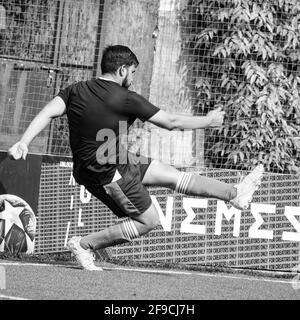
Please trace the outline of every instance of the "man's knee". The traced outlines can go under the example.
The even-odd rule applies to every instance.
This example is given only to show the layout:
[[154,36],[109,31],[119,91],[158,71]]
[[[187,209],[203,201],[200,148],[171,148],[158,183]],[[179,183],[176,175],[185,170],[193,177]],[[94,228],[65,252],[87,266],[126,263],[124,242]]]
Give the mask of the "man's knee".
[[161,224],[158,212],[153,203],[152,203],[149,209],[148,209],[141,215],[137,218],[135,219],[137,220],[143,224],[148,231],[150,231],[161,225]]
[[147,222],[147,226],[148,226],[150,230],[152,230],[156,228],[161,225],[161,223],[159,217],[155,216],[152,216]]
[[149,232],[150,231],[156,228],[161,225],[159,218],[152,216],[154,217],[150,217],[145,220],[144,224],[147,228]]

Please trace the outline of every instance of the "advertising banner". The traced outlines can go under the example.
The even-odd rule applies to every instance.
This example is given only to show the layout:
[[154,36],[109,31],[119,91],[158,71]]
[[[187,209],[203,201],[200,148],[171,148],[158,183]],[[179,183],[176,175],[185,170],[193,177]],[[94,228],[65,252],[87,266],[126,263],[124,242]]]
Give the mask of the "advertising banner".
[[[152,199],[159,213],[161,226],[144,236],[132,242],[110,248],[111,255],[117,259],[141,261],[169,262],[187,264],[195,264],[282,270],[290,270],[299,264],[300,248],[300,224],[299,220],[300,210],[300,176],[266,173],[249,209],[240,211],[221,201],[214,199],[208,199],[186,196],[165,188],[155,187],[149,188]],[[64,161],[59,161],[55,163],[43,162],[41,172],[39,211],[35,252],[40,253],[63,252],[68,250],[65,243],[73,236],[82,236],[92,232],[97,232],[118,222],[117,217],[100,201],[90,195],[84,187],[77,184],[72,176],[72,162]],[[199,172],[193,172],[229,183],[236,183],[240,178],[240,172],[232,170],[206,170]]]
[[42,156],[28,155],[27,160],[14,161],[9,159],[6,153],[2,152],[0,155],[0,252],[21,253],[33,253],[34,249],[34,244],[36,229],[36,217],[38,205],[41,167]]

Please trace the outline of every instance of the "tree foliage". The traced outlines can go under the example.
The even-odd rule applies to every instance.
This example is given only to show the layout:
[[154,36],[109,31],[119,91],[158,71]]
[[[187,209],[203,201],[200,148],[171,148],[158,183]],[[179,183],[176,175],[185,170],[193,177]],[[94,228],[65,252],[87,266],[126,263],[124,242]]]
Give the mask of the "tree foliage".
[[248,169],[259,163],[263,163],[270,172],[300,172],[300,159],[298,143],[300,134],[300,1],[296,0],[191,0],[182,15],[182,24],[184,32],[184,49],[190,82],[190,88],[195,100],[195,113],[203,113],[222,105],[226,113],[225,125],[220,129],[211,130],[206,136],[205,154],[209,165],[225,168]]

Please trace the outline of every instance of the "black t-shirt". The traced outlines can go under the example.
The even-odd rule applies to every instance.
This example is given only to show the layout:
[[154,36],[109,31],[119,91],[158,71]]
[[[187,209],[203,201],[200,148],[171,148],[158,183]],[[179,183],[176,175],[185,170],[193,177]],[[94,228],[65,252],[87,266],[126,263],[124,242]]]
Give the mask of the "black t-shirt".
[[[119,144],[120,136],[126,127],[129,128],[137,118],[146,121],[159,111],[158,108],[136,93],[129,90],[112,81],[102,80],[100,78],[73,84],[59,92],[58,96],[62,98],[65,102],[70,134],[70,145],[73,156],[74,168],[74,175],[75,179],[80,180],[81,173],[91,172],[99,184],[99,175],[103,184],[111,182],[116,166],[119,160],[120,153],[126,152]],[[107,150],[110,143],[114,145],[110,151],[105,154],[108,156],[101,159],[102,150]],[[94,179],[92,178],[86,183],[92,183]],[[103,137],[107,134],[110,139]],[[109,153],[114,157],[108,157]],[[116,140],[111,139],[114,135]],[[113,154],[114,149],[117,154]]]

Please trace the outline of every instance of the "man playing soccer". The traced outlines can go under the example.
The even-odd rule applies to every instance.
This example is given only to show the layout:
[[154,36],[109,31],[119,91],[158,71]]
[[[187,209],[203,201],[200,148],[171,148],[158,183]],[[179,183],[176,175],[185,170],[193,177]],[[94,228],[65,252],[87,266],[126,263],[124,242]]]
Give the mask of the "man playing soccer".
[[94,258],[93,251],[128,242],[149,232],[160,225],[159,215],[145,186],[159,186],[166,187],[187,195],[214,198],[229,202],[235,207],[241,210],[248,208],[254,193],[260,184],[264,169],[262,165],[258,166],[237,185],[230,185],[217,180],[195,174],[182,172],[173,167],[155,160],[131,154],[121,143],[120,122],[126,123],[129,128],[137,118],[169,130],[178,129],[194,129],[218,127],[222,125],[225,113],[219,109],[210,112],[205,116],[199,116],[177,115],[161,110],[136,93],[128,90],[132,83],[134,74],[139,64],[137,57],[128,47],[116,45],[107,47],[104,51],[101,63],[102,77],[87,81],[75,83],[60,91],[56,97],[47,104],[33,120],[20,140],[9,149],[8,154],[13,159],[25,159],[28,152],[28,147],[32,140],[50,123],[53,118],[61,116],[66,113],[68,118],[70,134],[70,142],[73,158],[73,172],[75,180],[106,205],[119,217],[127,217],[124,221],[101,231],[81,237],[74,237],[69,240],[68,245],[82,268],[89,270],[103,270],[94,264]]

